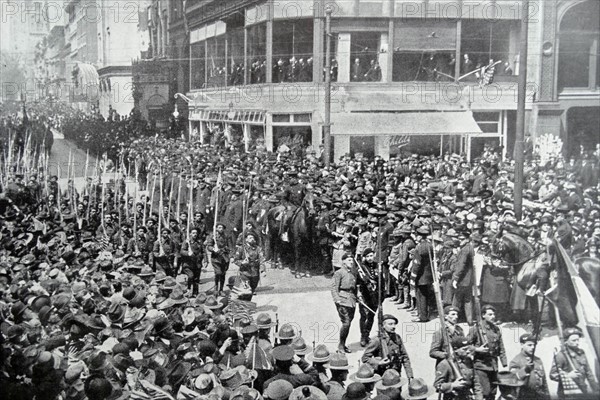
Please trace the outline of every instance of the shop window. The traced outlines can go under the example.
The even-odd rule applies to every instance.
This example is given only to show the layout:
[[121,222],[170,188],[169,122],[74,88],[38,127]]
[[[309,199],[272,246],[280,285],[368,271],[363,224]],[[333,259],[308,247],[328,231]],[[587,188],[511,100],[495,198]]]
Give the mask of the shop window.
[[378,62],[378,58],[380,38],[381,34],[378,32],[361,32],[351,34],[351,50],[350,61],[351,81],[356,82],[368,81],[373,82],[381,81],[381,69]]
[[311,116],[313,115],[309,114],[294,114],[292,116],[293,118],[293,122],[298,123],[310,123],[312,119]]
[[273,135],[274,149],[281,151],[287,151],[287,149],[294,154],[300,156],[304,156],[304,152],[312,144],[312,130],[310,126],[273,126]]
[[413,154],[424,155],[439,155],[440,153],[441,135],[412,135],[405,138],[406,141],[401,145],[390,146],[390,157],[396,156],[399,157],[409,157]]
[[227,72],[226,67],[226,40],[225,35],[207,39],[207,58],[208,84],[209,87],[220,86],[224,86],[226,81]]
[[373,159],[375,155],[375,136],[350,136],[350,153],[351,157],[355,157],[357,154],[361,154],[363,158]]
[[[519,32],[519,25],[517,21],[464,20],[462,24],[461,49],[461,76],[489,64],[492,59],[494,62],[502,61],[502,66],[496,68],[497,75],[513,75],[515,71],[514,59],[517,53],[517,49],[519,45],[519,35],[515,33]],[[473,74],[470,80],[476,80],[475,74]]]
[[289,123],[290,121],[290,115],[288,114],[274,114],[273,117],[273,123]]
[[190,61],[191,75],[192,80],[190,84],[191,89],[202,89],[205,85],[206,73],[205,42],[196,43],[191,45],[191,59]]
[[414,81],[438,81],[445,82],[454,80],[456,59],[455,58],[455,52],[416,52],[395,52],[394,55],[393,81],[399,82]]
[[248,147],[247,150],[250,151],[254,151],[258,148],[264,148],[265,142],[264,126],[250,126],[249,128],[250,130]]
[[482,156],[484,152],[488,151],[500,153],[500,139],[496,137],[497,138],[481,137],[475,137],[471,139],[471,159],[475,159]]
[[499,112],[474,112],[473,117],[476,122],[484,134],[485,133],[499,133]]
[[294,20],[276,21],[273,25],[273,52],[274,56],[273,67],[273,83],[292,82],[308,82],[312,81],[313,69],[313,21],[308,19],[304,20]]
[[248,44],[247,65],[249,69],[249,83],[251,84],[266,83],[266,23],[260,23],[262,24],[255,25],[248,28]]

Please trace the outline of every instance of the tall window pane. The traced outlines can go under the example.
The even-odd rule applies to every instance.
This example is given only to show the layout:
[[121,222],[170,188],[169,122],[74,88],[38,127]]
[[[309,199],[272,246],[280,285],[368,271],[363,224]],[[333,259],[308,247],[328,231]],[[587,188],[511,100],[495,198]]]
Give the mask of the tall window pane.
[[227,62],[229,74],[228,75],[228,84],[235,86],[244,84],[244,30],[243,27],[234,30],[228,33],[228,58]]
[[274,55],[273,74],[273,82],[308,82],[312,81],[313,67],[313,20],[295,20],[293,21],[275,21],[273,29],[273,51]]
[[381,81],[381,69],[378,62],[378,52],[381,34],[378,32],[360,32],[351,35],[351,55],[350,59],[351,65],[351,81],[357,82],[364,81]]
[[221,35],[207,40],[208,52],[207,64],[208,74],[208,85],[213,87],[216,86],[224,86],[227,73],[226,72],[226,52],[225,43],[226,45],[225,35]]
[[253,84],[265,82],[266,72],[266,23],[260,23],[262,24],[255,25],[248,28],[248,57],[246,65],[249,67],[249,83]]
[[190,60],[191,68],[191,89],[202,89],[205,85],[206,62],[205,55],[205,42],[199,42],[191,45],[191,62]]

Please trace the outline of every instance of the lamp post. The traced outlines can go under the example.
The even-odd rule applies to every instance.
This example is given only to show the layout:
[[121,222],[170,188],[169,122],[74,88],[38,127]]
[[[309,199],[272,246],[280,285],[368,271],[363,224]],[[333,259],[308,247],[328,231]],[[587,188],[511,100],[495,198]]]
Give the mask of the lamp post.
[[326,68],[325,81],[325,112],[323,130],[325,166],[329,168],[331,160],[331,40],[331,19],[332,9],[330,5],[327,5],[325,9],[326,19],[325,33],[326,39],[326,63],[325,70]]

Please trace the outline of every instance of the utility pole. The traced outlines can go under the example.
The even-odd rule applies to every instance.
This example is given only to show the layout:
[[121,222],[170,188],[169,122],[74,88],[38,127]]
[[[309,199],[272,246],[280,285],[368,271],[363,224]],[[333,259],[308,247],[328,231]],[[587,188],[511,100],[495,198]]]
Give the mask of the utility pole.
[[525,126],[525,114],[526,96],[527,74],[528,50],[529,0],[522,0],[521,21],[521,46],[519,60],[518,95],[518,102],[516,128],[516,139],[514,149],[515,171],[514,194],[514,209],[517,220],[521,220],[522,216],[523,189],[524,171],[524,148]]
[[325,9],[326,19],[325,33],[326,45],[326,59],[325,68],[326,72],[325,77],[325,112],[323,130],[324,147],[325,166],[329,168],[331,160],[331,40],[331,19],[332,9],[330,5],[327,5]]

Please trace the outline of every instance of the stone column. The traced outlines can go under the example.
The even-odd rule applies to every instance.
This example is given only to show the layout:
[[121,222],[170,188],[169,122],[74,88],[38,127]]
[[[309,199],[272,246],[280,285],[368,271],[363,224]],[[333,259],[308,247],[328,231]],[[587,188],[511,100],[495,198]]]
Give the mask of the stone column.
[[337,82],[341,83],[345,83],[350,82],[351,66],[351,33],[340,33],[336,35],[334,33],[334,40],[337,35],[338,40],[336,58],[338,65],[338,78]]

